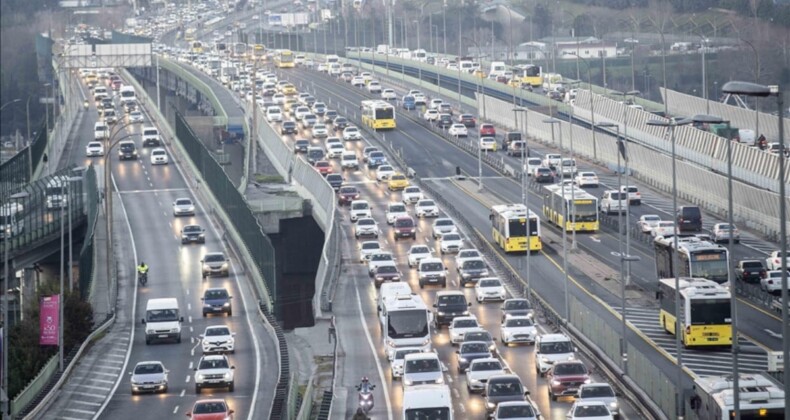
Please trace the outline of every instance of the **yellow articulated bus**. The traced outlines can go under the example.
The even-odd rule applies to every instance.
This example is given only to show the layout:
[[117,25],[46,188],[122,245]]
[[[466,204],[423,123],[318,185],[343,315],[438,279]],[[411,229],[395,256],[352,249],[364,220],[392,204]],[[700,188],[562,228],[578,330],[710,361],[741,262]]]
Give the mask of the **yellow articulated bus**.
[[393,105],[383,100],[366,100],[361,102],[362,110],[362,120],[364,124],[376,130],[387,129],[392,129],[396,128],[395,115],[395,109]]
[[492,206],[489,217],[492,224],[492,235],[495,242],[507,253],[515,252],[538,251],[542,249],[542,242],[540,236],[540,219],[534,212],[530,211],[522,204],[504,204]]
[[519,80],[521,87],[525,88],[529,86],[536,88],[541,87],[543,82],[542,75],[542,70],[540,66],[529,64],[521,66],[517,66],[514,70],[515,78]]
[[191,52],[197,54],[202,54],[203,52],[203,45],[201,41],[192,41],[191,44]]
[[289,50],[280,50],[275,56],[274,60],[276,68],[291,68],[295,67],[295,57],[293,52]]
[[[679,279],[680,303],[681,318],[679,322],[681,340],[685,347],[724,346],[732,346],[731,317],[731,294],[728,289],[714,281],[700,278],[685,277]],[[660,308],[659,315],[659,321],[663,329],[672,334],[676,334],[676,321],[677,317],[675,301],[676,296],[675,278],[670,278],[660,279],[658,295]]]
[[595,232],[599,230],[598,207],[598,198],[577,187],[557,185],[550,185],[543,188],[543,214],[548,221],[567,231],[588,232]]

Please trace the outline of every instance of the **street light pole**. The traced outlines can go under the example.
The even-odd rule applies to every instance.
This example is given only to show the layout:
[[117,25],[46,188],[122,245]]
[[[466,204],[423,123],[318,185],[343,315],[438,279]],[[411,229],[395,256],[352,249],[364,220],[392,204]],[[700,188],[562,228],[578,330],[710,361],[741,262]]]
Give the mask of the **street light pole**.
[[[569,323],[569,302],[568,289],[569,277],[567,259],[567,236],[568,214],[568,206],[563,204],[562,243],[563,241],[563,261],[564,283],[564,301],[565,303],[563,323]],[[553,134],[553,126],[557,125],[559,132],[559,147],[562,152],[562,139],[561,120],[554,118],[547,119],[544,119],[543,122],[551,125]],[[565,183],[561,182],[561,194],[564,201],[565,197]],[[562,174],[562,156],[560,159],[560,172],[561,178],[565,178]],[[575,223],[575,214],[573,219]]]
[[[670,130],[671,136],[672,174],[672,183],[673,209],[677,209],[677,196],[676,149],[676,144],[675,131],[677,126],[689,124],[691,120],[677,120],[673,118],[668,121],[658,120],[648,120],[647,125],[665,127]],[[676,395],[676,414],[677,418],[682,418],[684,413],[682,392],[683,366],[683,352],[681,338],[681,332],[679,329],[679,320],[675,321],[675,342],[677,357]],[[675,282],[675,313],[680,314],[681,310],[680,287],[679,270],[674,270],[675,274],[674,278]],[[672,262],[673,266],[677,267],[679,263],[677,253],[673,252]],[[674,244],[674,248],[678,249],[678,234],[673,235]],[[677,227],[675,227],[675,233],[677,233]]]

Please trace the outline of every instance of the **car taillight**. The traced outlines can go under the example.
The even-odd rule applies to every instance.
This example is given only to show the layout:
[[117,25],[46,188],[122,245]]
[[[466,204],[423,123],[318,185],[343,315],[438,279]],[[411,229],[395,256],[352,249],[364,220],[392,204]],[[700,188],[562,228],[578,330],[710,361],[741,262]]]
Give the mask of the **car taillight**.
[[780,261],[778,258],[774,260],[775,265],[776,264],[779,264],[780,262]]

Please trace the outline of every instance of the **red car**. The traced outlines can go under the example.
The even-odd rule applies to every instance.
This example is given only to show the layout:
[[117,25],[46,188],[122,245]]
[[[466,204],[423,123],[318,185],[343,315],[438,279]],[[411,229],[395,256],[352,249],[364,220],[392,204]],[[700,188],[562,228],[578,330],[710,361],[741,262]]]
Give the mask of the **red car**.
[[360,196],[359,192],[357,188],[353,186],[342,186],[338,192],[338,203],[340,206],[350,204],[353,200],[357,200]]
[[480,126],[479,133],[481,137],[487,136],[494,137],[496,136],[496,131],[494,125],[490,124],[481,124]]
[[186,413],[186,416],[191,418],[193,420],[233,420],[233,416],[234,410],[230,409],[224,399],[206,399],[195,402],[191,411]]
[[326,175],[333,172],[333,169],[330,163],[330,162],[321,160],[323,161],[317,161],[314,166],[318,171],[321,175]]
[[562,362],[558,362],[551,368],[547,374],[547,379],[550,384],[549,392],[549,396],[552,401],[556,401],[559,397],[576,395],[581,385],[590,383],[589,371],[581,361],[566,361]]
[[474,116],[470,114],[463,114],[458,117],[458,122],[462,124],[468,128],[473,128],[476,124],[476,120]]

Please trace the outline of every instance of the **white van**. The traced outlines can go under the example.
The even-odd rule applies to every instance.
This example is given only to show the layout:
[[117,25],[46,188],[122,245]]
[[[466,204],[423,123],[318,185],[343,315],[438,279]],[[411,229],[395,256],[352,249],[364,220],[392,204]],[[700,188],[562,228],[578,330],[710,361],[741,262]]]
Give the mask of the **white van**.
[[0,238],[6,239],[6,235],[9,237],[13,237],[19,235],[24,229],[24,218],[22,212],[23,207],[19,204],[15,203],[8,203],[0,207]]
[[506,70],[506,66],[504,62],[496,62],[496,61],[491,63],[490,71],[488,77],[490,79],[494,79],[494,80],[499,76],[504,75],[504,74]]
[[94,139],[98,141],[105,140],[109,137],[109,129],[107,125],[102,121],[97,121],[94,126]]
[[379,294],[377,302],[377,310],[380,311],[385,301],[390,298],[401,295],[410,295],[413,293],[410,286],[407,282],[387,282],[383,283],[379,289]]
[[537,368],[541,377],[545,375],[553,366],[556,362],[572,360],[576,358],[575,349],[570,338],[563,334],[545,334],[538,337],[535,344],[535,359]]
[[109,95],[107,88],[104,86],[96,86],[93,93],[94,93],[94,101],[98,102],[102,99],[108,97]]
[[183,318],[180,314],[177,298],[159,298],[157,299],[149,299],[146,306],[145,316],[141,321],[145,326],[145,339],[147,345],[155,341],[175,340],[177,344],[181,342],[181,325]]
[[131,102],[136,102],[136,97],[135,88],[130,85],[125,85],[120,88],[119,92],[120,100],[121,104],[125,104]]
[[143,128],[142,133],[142,143],[143,147],[158,147],[161,145],[161,141],[159,133],[157,128],[152,126],[148,126]]
[[282,112],[279,106],[269,106],[266,110],[265,114],[267,121],[271,123],[274,122],[282,122]]
[[616,190],[608,190],[604,192],[600,202],[600,211],[609,214],[613,212],[621,213],[625,211],[627,206],[627,193]]
[[418,270],[419,285],[422,289],[426,284],[435,283],[444,287],[446,287],[446,282],[447,270],[440,258],[424,258],[419,261]]
[[450,391],[448,386],[443,384],[436,384],[432,385],[416,385],[405,389],[403,395],[403,414],[402,418],[406,419],[413,418],[432,418],[448,420],[453,420],[453,413],[451,396]]

